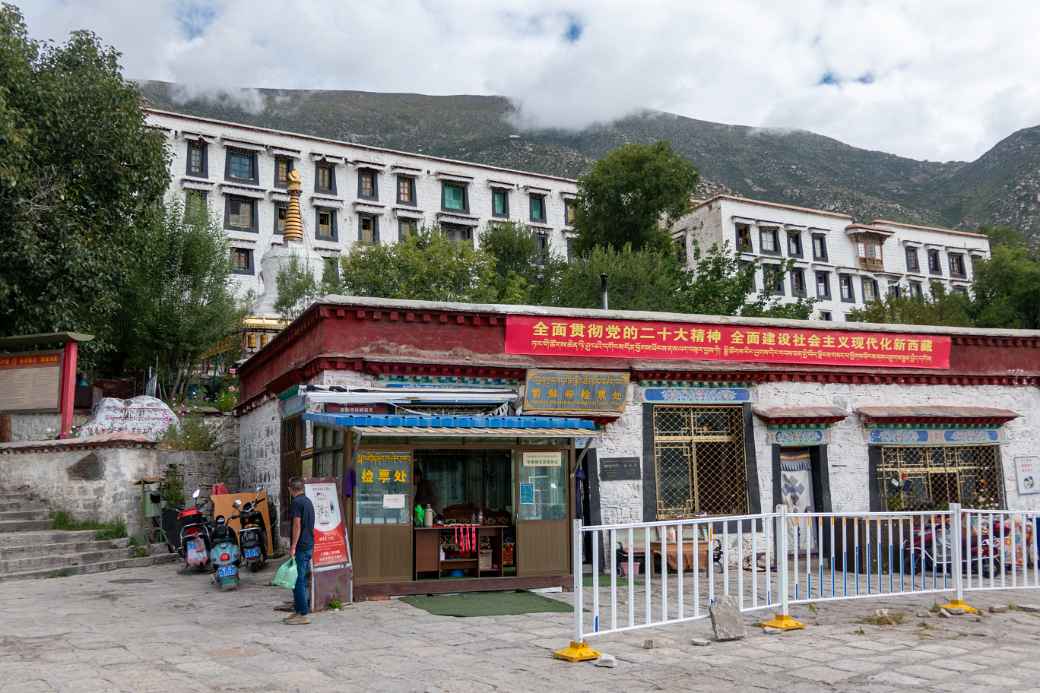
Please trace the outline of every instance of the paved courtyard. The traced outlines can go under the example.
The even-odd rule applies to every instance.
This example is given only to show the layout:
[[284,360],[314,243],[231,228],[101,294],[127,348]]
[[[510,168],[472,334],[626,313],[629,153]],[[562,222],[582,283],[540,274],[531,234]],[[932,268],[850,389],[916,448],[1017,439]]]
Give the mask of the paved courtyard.
[[[24,693],[39,691],[545,691],[745,690],[905,691],[1040,690],[1040,615],[1019,610],[985,616],[944,618],[926,612],[933,598],[866,600],[795,610],[809,626],[806,631],[772,635],[753,630],[744,641],[693,646],[690,639],[711,637],[708,621],[599,638],[594,645],[618,659],[614,669],[554,661],[549,653],[567,642],[572,623],[567,613],[459,619],[433,616],[399,601],[364,603],[314,617],[311,626],[284,627],[271,607],[289,594],[263,585],[272,572],[251,576],[237,593],[216,593],[205,575],[179,575],[174,566],[167,565],[91,575],[0,584],[0,690]],[[976,606],[1040,603],[1040,590],[970,594]],[[882,607],[906,613],[903,625],[881,627],[857,622]],[[644,649],[644,640],[653,638],[653,649]]]

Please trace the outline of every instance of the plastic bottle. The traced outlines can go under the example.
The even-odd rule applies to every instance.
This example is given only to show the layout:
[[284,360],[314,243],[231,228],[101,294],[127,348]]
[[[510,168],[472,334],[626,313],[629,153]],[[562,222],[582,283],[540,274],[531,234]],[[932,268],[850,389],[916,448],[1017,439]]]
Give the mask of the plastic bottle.
[[424,526],[429,528],[433,528],[434,518],[434,512],[431,505],[427,504],[425,509],[424,516]]

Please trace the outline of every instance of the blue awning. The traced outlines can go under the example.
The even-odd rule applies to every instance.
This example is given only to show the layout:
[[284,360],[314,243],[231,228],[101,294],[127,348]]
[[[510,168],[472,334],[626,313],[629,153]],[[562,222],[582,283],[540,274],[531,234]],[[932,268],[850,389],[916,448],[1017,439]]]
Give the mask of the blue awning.
[[436,431],[441,435],[483,435],[490,430],[498,434],[517,432],[520,436],[551,432],[555,435],[570,433],[576,436],[587,436],[596,429],[594,421],[562,417],[532,416],[436,416],[305,413],[303,419],[319,425],[336,427],[375,428],[405,432],[409,431],[422,432]]

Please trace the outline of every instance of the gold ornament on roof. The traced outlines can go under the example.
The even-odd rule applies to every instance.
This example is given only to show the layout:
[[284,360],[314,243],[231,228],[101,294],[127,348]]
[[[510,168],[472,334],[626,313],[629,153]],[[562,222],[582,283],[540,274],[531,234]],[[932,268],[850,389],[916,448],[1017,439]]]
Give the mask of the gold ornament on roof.
[[288,173],[287,190],[289,197],[283,233],[283,237],[286,242],[302,242],[304,237],[304,230],[300,208],[301,179],[299,171],[294,169]]

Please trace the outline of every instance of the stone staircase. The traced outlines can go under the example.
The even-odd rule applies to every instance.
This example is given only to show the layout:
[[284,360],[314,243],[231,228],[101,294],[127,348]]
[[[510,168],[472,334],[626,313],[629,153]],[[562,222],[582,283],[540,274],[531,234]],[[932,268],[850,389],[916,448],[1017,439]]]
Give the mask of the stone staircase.
[[0,489],[0,582],[22,579],[57,577],[100,572],[133,567],[141,567],[175,560],[177,555],[166,553],[165,544],[146,548],[130,546],[128,539],[98,540],[93,530],[51,530],[50,510],[43,501],[33,498],[27,489]]

